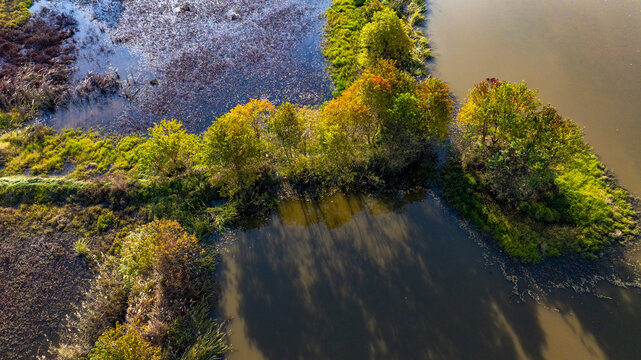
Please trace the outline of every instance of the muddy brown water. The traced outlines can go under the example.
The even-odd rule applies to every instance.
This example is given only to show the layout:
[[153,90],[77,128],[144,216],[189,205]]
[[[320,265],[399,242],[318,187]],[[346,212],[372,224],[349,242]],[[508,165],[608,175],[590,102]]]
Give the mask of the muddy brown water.
[[[280,205],[276,214],[263,223],[237,235],[236,239],[222,248],[224,256],[219,271],[223,291],[219,310],[221,318],[229,319],[229,339],[233,347],[228,359],[626,359],[637,359],[641,353],[641,291],[637,288],[615,287],[604,281],[598,282],[591,293],[580,293],[581,279],[558,283],[536,280],[537,284],[517,289],[505,267],[515,266],[500,260],[502,254],[487,246],[470,230],[433,194],[396,198],[336,195],[320,202],[290,201]],[[536,278],[536,267],[524,266]],[[548,288],[536,295],[532,292],[539,286]]]
[[515,1],[507,0],[431,0],[428,30],[436,58],[433,67],[434,74],[449,83],[459,100],[464,100],[473,84],[489,77],[513,81],[525,81],[533,88],[538,88],[543,100],[556,106],[564,116],[571,118],[585,128],[586,138],[606,165],[612,170],[624,186],[637,195],[641,195],[641,61],[641,1],[635,0],[604,1],[600,0]]

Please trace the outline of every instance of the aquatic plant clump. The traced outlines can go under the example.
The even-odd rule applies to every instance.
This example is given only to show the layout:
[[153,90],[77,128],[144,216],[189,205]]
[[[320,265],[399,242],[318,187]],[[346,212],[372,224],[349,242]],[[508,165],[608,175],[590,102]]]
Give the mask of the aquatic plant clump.
[[29,119],[42,110],[51,110],[65,103],[69,96],[69,87],[67,83],[72,73],[71,67],[75,60],[75,47],[69,42],[75,31],[76,24],[71,17],[44,10],[41,15],[30,20],[23,26],[14,28],[0,28],[0,128],[14,127]]

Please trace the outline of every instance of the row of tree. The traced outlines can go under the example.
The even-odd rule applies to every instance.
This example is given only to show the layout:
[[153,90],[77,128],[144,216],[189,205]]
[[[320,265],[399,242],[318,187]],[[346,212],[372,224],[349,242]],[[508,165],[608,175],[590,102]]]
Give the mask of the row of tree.
[[239,105],[215,121],[201,136],[186,133],[178,121],[162,121],[150,129],[150,139],[138,146],[143,172],[150,175],[170,177],[200,170],[210,171],[211,175],[231,194],[252,184],[257,177],[270,172],[280,178],[301,179],[305,177],[348,178],[356,172],[371,170],[375,163],[385,168],[395,169],[402,168],[419,155],[430,139],[446,139],[451,118],[452,104],[447,85],[434,77],[418,82],[407,73],[398,69],[393,61],[381,60],[377,64],[367,68],[341,96],[326,103],[317,110],[285,103],[277,107],[267,100],[253,100],[244,105]]

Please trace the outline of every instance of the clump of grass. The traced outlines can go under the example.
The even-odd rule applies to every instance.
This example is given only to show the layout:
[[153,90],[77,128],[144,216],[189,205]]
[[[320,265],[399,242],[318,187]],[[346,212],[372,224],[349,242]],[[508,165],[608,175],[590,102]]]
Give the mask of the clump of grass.
[[136,324],[128,324],[124,325],[118,324],[115,327],[104,332],[98,339],[95,346],[92,350],[88,357],[89,360],[112,360],[116,359],[141,360],[161,360],[161,348],[152,344],[144,337],[144,327],[137,326]]
[[74,244],[73,250],[75,255],[78,257],[86,257],[90,254],[90,250],[87,241],[84,239],[78,239]]
[[193,345],[189,347],[181,359],[184,360],[216,360],[223,359],[225,354],[231,349],[225,342],[226,334],[220,327],[213,327],[199,337]]
[[115,217],[114,213],[109,210],[104,211],[101,215],[99,215],[97,220],[96,221],[96,227],[99,233],[100,232],[105,232],[113,223],[114,225]]
[[30,16],[28,9],[32,4],[32,0],[4,0],[0,2],[0,28],[11,28],[18,27],[26,23]]
[[226,353],[230,350],[230,346],[226,343],[226,334],[222,325],[213,320],[207,305],[206,301],[200,301],[192,310],[188,316],[177,320],[169,327],[166,354],[170,357],[179,358],[185,360],[209,360],[222,359]]

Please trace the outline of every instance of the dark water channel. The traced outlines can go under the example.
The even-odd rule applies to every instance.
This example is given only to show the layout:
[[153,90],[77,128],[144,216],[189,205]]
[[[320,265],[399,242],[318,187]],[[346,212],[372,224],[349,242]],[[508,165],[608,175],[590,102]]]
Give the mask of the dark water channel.
[[641,291],[637,288],[614,287],[605,281],[598,282],[589,293],[575,291],[583,286],[581,280],[569,280],[559,283],[546,281],[538,272],[555,272],[555,268],[544,270],[526,266],[518,270],[536,278],[524,286],[512,277],[515,264],[507,264],[495,250],[480,245],[477,235],[466,228],[437,198],[430,194],[409,196],[403,199],[337,195],[317,203],[294,201],[281,203],[277,213],[265,223],[239,234],[236,241],[226,244],[220,274],[222,285],[221,317],[229,319],[230,340],[234,348],[229,359],[637,359],[641,353]]

